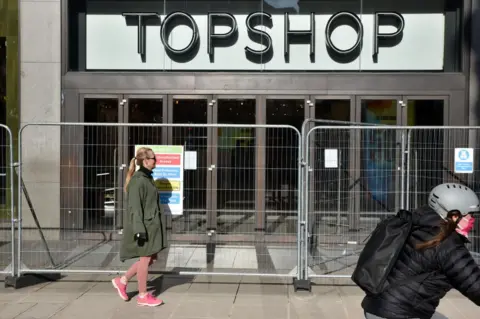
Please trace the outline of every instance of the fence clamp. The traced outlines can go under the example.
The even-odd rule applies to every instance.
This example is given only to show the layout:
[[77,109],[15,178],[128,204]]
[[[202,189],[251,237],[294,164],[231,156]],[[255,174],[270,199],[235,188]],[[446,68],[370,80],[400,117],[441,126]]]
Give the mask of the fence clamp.
[[304,167],[308,164],[307,163],[306,161],[302,159],[300,162],[301,166]]
[[207,230],[207,234],[210,238],[211,237],[215,234],[215,230],[209,230],[208,232]]

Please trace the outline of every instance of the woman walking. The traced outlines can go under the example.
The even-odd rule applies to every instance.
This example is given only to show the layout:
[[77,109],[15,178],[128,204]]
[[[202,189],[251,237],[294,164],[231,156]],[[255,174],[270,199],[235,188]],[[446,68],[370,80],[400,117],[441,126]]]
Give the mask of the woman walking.
[[[159,306],[164,302],[147,292],[147,284],[148,268],[157,258],[157,254],[167,246],[166,232],[163,209],[159,202],[158,190],[154,183],[152,175],[156,164],[155,153],[149,148],[140,148],[136,153],[135,157],[131,160],[125,183],[125,189],[127,196],[127,209],[124,215],[124,226],[119,259],[123,262],[128,259],[139,258],[124,275],[113,279],[112,283],[121,298],[126,301],[130,300],[126,292],[128,282],[136,275],[139,293],[137,300],[138,306]],[[141,168],[135,172],[136,164]]]

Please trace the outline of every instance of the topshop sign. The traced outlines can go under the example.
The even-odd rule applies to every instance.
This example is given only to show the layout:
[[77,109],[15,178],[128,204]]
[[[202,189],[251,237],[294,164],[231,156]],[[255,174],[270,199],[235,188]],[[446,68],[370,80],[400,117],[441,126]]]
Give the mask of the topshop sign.
[[353,12],[343,11],[330,15],[321,15],[313,13],[309,15],[272,15],[266,12],[254,12],[247,15],[236,15],[226,12],[214,12],[203,15],[193,15],[179,10],[163,16],[151,12],[139,13],[124,13],[120,15],[87,15],[87,69],[120,70],[304,70],[439,70],[443,69],[444,19],[442,14],[403,14],[396,12],[379,12],[359,16]]

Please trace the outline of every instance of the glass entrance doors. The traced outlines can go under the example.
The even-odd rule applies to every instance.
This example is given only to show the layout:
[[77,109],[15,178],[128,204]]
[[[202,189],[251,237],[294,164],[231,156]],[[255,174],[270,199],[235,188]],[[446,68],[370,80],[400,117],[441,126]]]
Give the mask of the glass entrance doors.
[[[121,213],[124,207],[123,187],[126,169],[134,154],[134,145],[181,145],[195,160],[195,166],[184,169],[184,216],[171,218],[176,234],[204,235],[212,229],[219,235],[242,235],[263,231],[269,234],[288,233],[288,222],[294,215],[298,204],[297,173],[298,143],[293,133],[284,129],[254,129],[248,126],[256,124],[291,125],[299,129],[306,118],[317,118],[316,126],[346,125],[358,123],[380,125],[445,125],[449,97],[383,96],[272,96],[244,95],[240,96],[202,95],[113,95],[83,95],[81,99],[81,121],[93,123],[159,123],[181,123],[186,125],[168,128],[159,126],[111,127],[88,126],[83,129],[82,172],[79,184],[83,190],[81,196],[71,194],[83,211],[82,220],[74,223],[88,229],[118,229],[122,227]],[[310,153],[314,179],[310,179],[310,208],[315,211],[334,212],[358,211],[362,214],[379,215],[387,213],[399,205],[398,172],[400,157],[399,141],[401,137],[392,130],[330,130],[318,129],[312,138],[310,147],[320,153]],[[420,146],[426,140],[425,131],[414,136],[417,173],[415,196],[410,197],[411,204],[420,202],[435,179],[426,176],[427,168],[420,158],[445,157],[444,153]],[[343,149],[340,155],[340,170],[325,169],[321,149]],[[359,214],[348,214],[347,228],[354,230],[360,226]],[[442,148],[443,137],[431,132],[428,136],[430,144]],[[245,125],[241,128],[229,128],[197,126],[216,123]]]

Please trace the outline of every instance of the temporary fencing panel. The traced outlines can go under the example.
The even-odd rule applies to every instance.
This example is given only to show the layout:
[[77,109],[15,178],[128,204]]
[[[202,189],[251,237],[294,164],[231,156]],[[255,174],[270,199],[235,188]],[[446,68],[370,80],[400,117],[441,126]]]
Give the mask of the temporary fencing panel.
[[[307,123],[302,131],[305,163],[303,184],[306,242],[302,255],[304,270],[310,278],[321,277],[350,278],[366,239],[380,221],[395,213],[401,208],[413,209],[426,204],[429,192],[436,185],[447,182],[453,182],[467,185],[479,193],[477,152],[478,128],[458,127],[409,127],[387,126],[334,126],[329,123]],[[478,226],[470,236],[472,254],[478,258],[480,251]]]
[[304,183],[307,241],[304,254],[306,271],[311,278],[324,277],[349,278],[355,266],[357,258],[363,247],[364,241],[380,221],[394,213],[403,206],[404,198],[406,166],[405,152],[407,133],[406,128],[379,126],[342,126],[325,123],[312,122],[304,126],[303,136],[305,148],[306,170]]
[[14,205],[15,201],[14,192],[13,140],[11,130],[6,126],[0,124],[0,274],[14,275],[16,271],[15,262],[14,238],[15,234],[15,214]]
[[150,146],[157,155],[157,167],[154,172],[154,179],[169,179],[168,185],[159,181],[161,201],[170,200],[167,222],[169,248],[162,252],[152,270],[160,272],[171,271],[183,274],[226,274],[297,277],[299,262],[299,224],[301,190],[300,185],[301,134],[295,127],[286,125],[161,124],[58,123],[52,124],[27,124],[20,130],[19,209],[22,220],[19,230],[19,257],[20,273],[46,273],[59,272],[112,273],[124,271],[135,261],[121,262],[119,256],[125,207],[124,180],[137,146]]

